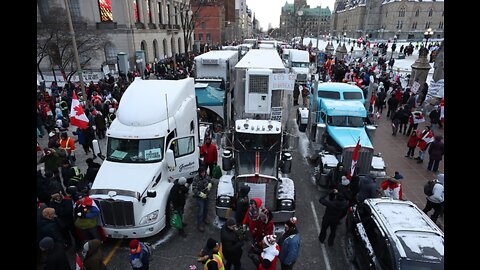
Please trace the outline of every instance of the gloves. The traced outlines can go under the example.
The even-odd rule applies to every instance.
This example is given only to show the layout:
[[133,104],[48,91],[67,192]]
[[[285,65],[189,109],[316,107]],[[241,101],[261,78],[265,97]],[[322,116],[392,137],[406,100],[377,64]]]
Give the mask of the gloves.
[[208,191],[210,191],[212,187],[212,183],[209,183],[207,186]]
[[205,199],[207,196],[205,193],[201,192],[200,191],[199,196],[200,198]]

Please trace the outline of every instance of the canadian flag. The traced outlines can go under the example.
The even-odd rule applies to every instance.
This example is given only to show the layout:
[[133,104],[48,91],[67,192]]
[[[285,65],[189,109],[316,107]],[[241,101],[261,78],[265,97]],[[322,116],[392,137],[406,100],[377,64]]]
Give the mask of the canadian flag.
[[89,121],[89,120],[85,114],[81,105],[76,95],[75,91],[73,91],[73,95],[72,99],[70,115],[70,124],[82,129],[87,128]]
[[444,120],[444,98],[442,98],[439,105],[440,109],[440,120],[443,124]]
[[358,160],[359,152],[360,146],[361,148],[360,141],[360,137],[359,137],[352,156],[352,161],[350,171],[348,175],[347,176],[348,179],[350,180],[354,173],[356,165]]
[[75,266],[75,270],[81,270],[83,267],[83,263],[79,255],[77,254],[76,253]]

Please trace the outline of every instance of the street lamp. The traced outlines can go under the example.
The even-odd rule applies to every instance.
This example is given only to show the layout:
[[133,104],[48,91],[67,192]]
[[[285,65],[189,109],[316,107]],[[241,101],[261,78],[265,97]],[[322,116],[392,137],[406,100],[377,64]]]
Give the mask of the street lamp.
[[343,39],[344,45],[345,47],[345,41],[347,33],[345,31],[343,34]]
[[[303,14],[303,10],[298,10],[297,12],[298,18],[296,20],[296,29],[295,29],[297,34],[295,35],[298,36],[298,23],[299,19],[301,22],[301,17]],[[301,34],[302,36],[300,40],[302,43],[302,44],[299,45],[303,45],[303,37],[303,33]],[[301,28],[300,30],[302,30]]]
[[432,29],[430,28],[429,28],[424,32],[424,36],[426,40],[425,43],[425,48],[427,47],[428,39],[430,39],[433,35],[434,33]]

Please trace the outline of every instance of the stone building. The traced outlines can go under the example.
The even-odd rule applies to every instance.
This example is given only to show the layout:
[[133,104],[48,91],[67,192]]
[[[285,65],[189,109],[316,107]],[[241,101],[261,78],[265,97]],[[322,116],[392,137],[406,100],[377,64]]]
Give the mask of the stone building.
[[[68,0],[72,18],[81,17],[87,19],[87,28],[91,31],[96,31],[107,36],[110,41],[105,47],[103,51],[98,52],[97,57],[88,62],[82,69],[99,71],[101,66],[108,65],[112,71],[117,63],[117,53],[122,52],[127,53],[129,57],[130,70],[135,66],[135,55],[137,50],[143,50],[145,54],[145,62],[150,63],[176,54],[192,50],[193,40],[193,34],[189,43],[189,48],[185,48],[185,38],[181,23],[182,16],[188,16],[189,0],[131,0],[127,1],[99,0]],[[51,8],[56,7],[66,8],[64,0],[37,0],[37,23],[41,28],[42,20],[48,16]],[[42,62],[41,68],[50,69],[50,64],[48,60]]]
[[281,36],[287,39],[290,39],[294,37],[310,37],[317,36],[317,30],[320,35],[328,34],[330,30],[330,24],[331,12],[329,7],[323,8],[319,6],[312,8],[307,4],[306,0],[295,0],[293,4],[290,4],[286,2],[281,11],[279,28]]
[[343,35],[343,33],[347,33],[347,37],[359,38],[361,36],[366,36],[377,39],[388,39],[393,40],[395,36],[399,39],[416,41],[415,40],[423,40],[423,34],[427,28],[432,28],[434,32],[433,39],[443,39],[444,35],[444,0],[340,0],[336,0],[331,21],[331,33],[334,37]]

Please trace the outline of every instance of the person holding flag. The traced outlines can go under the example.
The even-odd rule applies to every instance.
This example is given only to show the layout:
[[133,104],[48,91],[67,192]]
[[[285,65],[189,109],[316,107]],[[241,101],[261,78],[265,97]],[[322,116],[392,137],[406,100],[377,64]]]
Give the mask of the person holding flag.
[[360,141],[360,137],[359,137],[353,153],[352,158],[351,167],[349,172],[347,176],[346,175],[347,179],[351,180],[351,179],[354,174],[356,166],[358,160],[359,152],[360,146],[361,148]]
[[79,101],[75,92],[74,90],[73,93],[71,105],[71,110],[69,115],[70,119],[70,124],[76,126],[81,129],[86,129],[89,123],[89,120],[86,115]]
[[417,159],[417,163],[423,163],[424,155],[427,150],[428,146],[432,143],[434,139],[433,137],[433,133],[431,130],[430,126],[427,125],[423,131],[419,134],[418,146],[420,150],[419,151],[419,156],[415,159]]

